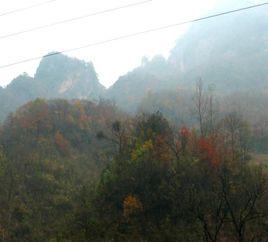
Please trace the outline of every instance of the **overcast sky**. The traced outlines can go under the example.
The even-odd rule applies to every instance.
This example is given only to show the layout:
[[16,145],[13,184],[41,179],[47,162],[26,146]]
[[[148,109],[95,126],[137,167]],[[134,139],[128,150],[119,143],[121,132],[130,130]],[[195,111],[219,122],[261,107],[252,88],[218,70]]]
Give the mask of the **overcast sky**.
[[[150,2],[142,5],[116,11],[41,30],[5,39],[0,39],[0,66],[18,61],[23,59],[47,54],[52,51],[59,51],[84,45],[144,30],[187,20],[205,15],[215,4],[216,0],[153,0]],[[123,40],[68,53],[68,55],[89,61],[92,61],[99,76],[100,82],[107,87],[113,84],[119,76],[124,74],[139,65],[143,56],[151,57],[157,54],[168,56],[169,52],[175,44],[177,39],[184,33],[189,25],[184,26]],[[0,17],[0,36],[54,22],[82,15],[141,1],[143,0],[57,0],[53,2],[40,7],[14,14]],[[0,85],[5,86],[14,78],[21,73],[26,72],[33,76],[40,60],[0,69]],[[43,2],[45,0],[10,0],[6,1],[2,0],[0,3],[0,14],[7,11]]]

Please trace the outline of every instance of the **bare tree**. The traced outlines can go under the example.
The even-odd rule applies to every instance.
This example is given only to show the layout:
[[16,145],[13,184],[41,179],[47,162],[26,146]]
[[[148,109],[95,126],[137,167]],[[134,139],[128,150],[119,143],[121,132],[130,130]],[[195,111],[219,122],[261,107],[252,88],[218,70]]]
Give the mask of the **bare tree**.
[[202,137],[206,136],[205,135],[205,125],[208,107],[208,100],[206,96],[204,91],[202,79],[200,78],[196,84],[195,94],[193,99],[194,101],[194,110],[197,115],[197,117],[201,134]]
[[228,144],[229,145],[231,149],[232,161],[238,160],[242,160],[245,161],[247,156],[248,150],[248,141],[250,134],[247,123],[243,120],[242,115],[237,112],[232,112],[225,116],[224,121],[224,127]]
[[267,188],[265,179],[262,172],[259,168],[255,170],[249,167],[244,164],[237,164],[231,169],[235,169],[235,172],[227,168],[222,173],[221,179],[222,187],[222,191],[225,202],[229,216],[230,222],[232,226],[233,230],[238,242],[242,242],[247,240],[245,239],[249,237],[250,226],[255,226],[264,216],[263,210],[259,209],[259,204],[263,203],[262,199],[263,199],[265,192]]

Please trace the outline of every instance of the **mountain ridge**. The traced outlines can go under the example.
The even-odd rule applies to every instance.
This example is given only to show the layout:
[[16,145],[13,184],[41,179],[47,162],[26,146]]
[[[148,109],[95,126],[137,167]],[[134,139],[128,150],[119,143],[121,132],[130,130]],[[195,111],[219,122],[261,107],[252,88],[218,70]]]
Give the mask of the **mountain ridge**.
[[[196,81],[201,78],[206,86],[213,86],[216,92],[222,95],[238,91],[246,91],[250,90],[265,92],[268,88],[268,35],[267,23],[268,19],[268,12],[265,7],[226,16],[192,25],[183,37],[179,39],[167,59],[160,55],[154,57],[150,60],[144,57],[140,66],[121,76],[108,90],[99,82],[98,77],[92,62],[87,62],[61,54],[42,59],[33,78],[25,74],[16,77],[6,88],[0,88],[0,120],[4,120],[10,112],[14,111],[20,106],[36,98],[43,98],[88,99],[92,101],[98,101],[101,97],[112,100],[125,111],[135,112],[144,98],[152,93],[170,90],[185,90],[193,89]],[[223,9],[227,8],[229,3],[225,3]],[[216,9],[221,9],[218,5]]]
[[37,98],[54,99],[54,98],[75,99],[82,99],[97,100],[105,93],[105,88],[99,81],[94,67],[92,63],[88,63],[84,61],[61,54],[51,57],[42,59],[33,78],[26,73],[24,73],[15,78],[11,83],[4,88],[0,88],[0,120],[4,120],[10,112],[14,112],[19,107],[24,104]]

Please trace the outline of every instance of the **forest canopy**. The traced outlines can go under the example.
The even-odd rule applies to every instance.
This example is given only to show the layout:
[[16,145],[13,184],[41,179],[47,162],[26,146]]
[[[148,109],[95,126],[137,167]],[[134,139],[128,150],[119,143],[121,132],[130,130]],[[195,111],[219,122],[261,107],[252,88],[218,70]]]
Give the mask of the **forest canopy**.
[[[132,117],[120,112],[115,106],[103,101],[97,105],[89,102],[57,100],[51,101],[37,99],[21,108],[7,119],[1,128],[0,139],[1,148],[0,157],[1,170],[0,177],[1,202],[0,213],[1,241],[155,241],[220,241],[224,239],[231,241],[265,241],[268,237],[267,202],[267,168],[265,164],[258,163],[252,155],[252,135],[248,125],[241,115],[230,113],[218,120],[208,115],[210,109],[202,110],[196,109],[196,114],[202,114],[202,122],[197,118],[197,125],[193,126],[180,125],[175,126],[160,113],[142,114]],[[203,98],[195,102],[203,102]]]

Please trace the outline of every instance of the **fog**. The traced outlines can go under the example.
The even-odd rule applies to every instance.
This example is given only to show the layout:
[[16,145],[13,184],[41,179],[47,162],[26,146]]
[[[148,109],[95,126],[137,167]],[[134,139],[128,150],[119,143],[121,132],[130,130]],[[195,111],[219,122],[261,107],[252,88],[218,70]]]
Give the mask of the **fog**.
[[[52,51],[59,51],[89,44],[140,31],[165,25],[179,22],[202,16],[215,5],[215,0],[194,1],[162,0],[153,0],[153,1],[142,5],[116,11],[48,28],[5,39],[0,39],[1,43],[0,48],[0,65],[4,65],[28,58],[44,55]],[[101,83],[107,87],[113,84],[119,76],[139,65],[143,56],[151,57],[157,54],[162,54],[167,57],[170,50],[174,45],[177,39],[184,33],[188,26],[183,26],[163,31],[107,44],[69,53],[69,55],[93,62],[98,73]],[[83,0],[71,1],[58,0],[49,4],[21,12],[1,17],[0,20],[0,36],[78,16],[121,6],[140,1],[128,0],[93,0],[87,1]],[[21,73],[26,72],[33,75],[39,62],[39,60],[22,64],[7,68],[0,69],[0,85],[5,86],[14,78]],[[41,0],[27,0],[23,1],[17,0],[10,0],[8,1],[1,1],[0,8],[2,13],[6,11],[23,7],[42,2]]]

